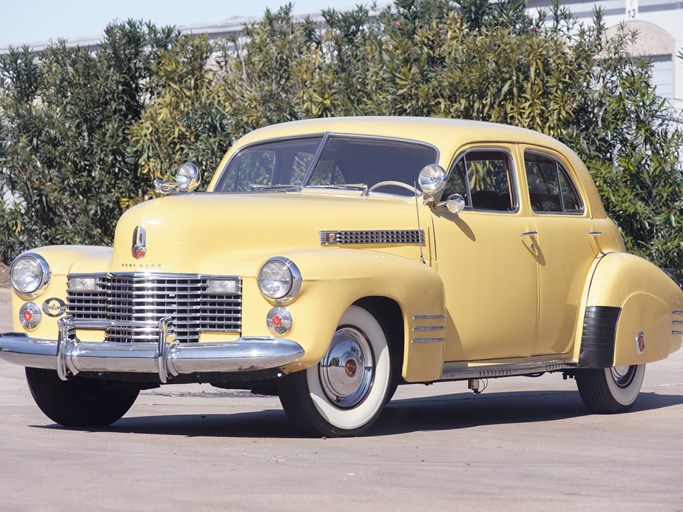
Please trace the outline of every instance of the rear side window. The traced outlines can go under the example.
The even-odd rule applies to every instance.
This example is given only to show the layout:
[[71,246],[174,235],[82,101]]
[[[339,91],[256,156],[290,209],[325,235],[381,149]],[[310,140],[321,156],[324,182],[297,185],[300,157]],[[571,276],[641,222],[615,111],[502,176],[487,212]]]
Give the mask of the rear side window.
[[563,165],[554,158],[534,152],[525,151],[525,167],[532,209],[537,213],[558,213],[579,214],[583,212],[584,208],[576,189]]
[[506,151],[492,150],[474,150],[466,153],[458,159],[452,169],[445,190],[441,197],[445,199],[454,194],[459,194],[465,199],[466,209],[508,212],[516,211],[517,207],[511,170],[510,158]]

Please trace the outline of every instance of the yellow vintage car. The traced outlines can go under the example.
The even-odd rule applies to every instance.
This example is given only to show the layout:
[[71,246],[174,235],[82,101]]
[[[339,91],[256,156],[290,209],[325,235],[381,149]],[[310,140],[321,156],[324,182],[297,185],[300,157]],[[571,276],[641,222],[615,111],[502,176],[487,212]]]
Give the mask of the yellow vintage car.
[[479,392],[481,379],[554,372],[575,378],[583,402],[595,413],[615,413],[629,410],[639,394],[646,365],[679,349],[683,341],[683,290],[668,274],[647,261],[626,253],[620,232],[607,217],[589,172],[574,152],[549,136],[508,126],[461,120],[372,117],[308,120],[258,129],[239,140],[225,155],[205,193],[194,192],[200,172],[191,164],[182,165],[174,182],[156,183],[162,196],[129,209],[118,222],[113,247],[43,247],[19,255],[11,265],[14,331],[0,335],[0,359],[25,366],[28,384],[39,407],[51,420],[66,426],[89,427],[113,424],[129,410],[141,389],[188,382],[277,393],[288,416],[307,431],[324,436],[355,435],[371,427],[399,384],[460,380]]

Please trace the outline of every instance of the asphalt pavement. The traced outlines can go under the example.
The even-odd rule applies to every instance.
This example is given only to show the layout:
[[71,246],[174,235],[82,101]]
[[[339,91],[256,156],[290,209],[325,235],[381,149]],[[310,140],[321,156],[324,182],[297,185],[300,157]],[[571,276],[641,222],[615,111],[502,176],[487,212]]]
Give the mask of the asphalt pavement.
[[[641,397],[631,412],[619,415],[590,415],[582,405],[573,381],[552,375],[491,380],[481,396],[467,391],[465,383],[402,386],[374,428],[362,438],[332,439],[304,437],[289,423],[276,398],[198,385],[169,386],[142,392],[129,414],[109,428],[93,430],[67,429],[54,424],[35,406],[25,383],[22,368],[0,362],[0,511],[98,510],[103,511],[303,510],[344,511],[501,510],[510,511],[643,510],[683,511],[683,352],[648,367]],[[0,290],[0,333],[10,329],[8,290]]]

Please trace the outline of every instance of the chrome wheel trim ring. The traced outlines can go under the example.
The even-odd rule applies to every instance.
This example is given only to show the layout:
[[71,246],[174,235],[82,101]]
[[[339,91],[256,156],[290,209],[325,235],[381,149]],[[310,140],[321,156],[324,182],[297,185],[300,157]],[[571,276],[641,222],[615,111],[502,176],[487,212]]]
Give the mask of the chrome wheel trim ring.
[[634,365],[630,366],[617,366],[610,368],[611,375],[616,385],[620,388],[627,388],[633,381],[635,377],[637,367]]
[[336,331],[329,349],[319,365],[319,371],[321,387],[327,399],[336,406],[343,409],[354,407],[365,399],[371,390],[374,377],[374,357],[371,346],[365,334],[359,329],[349,326],[342,326]]

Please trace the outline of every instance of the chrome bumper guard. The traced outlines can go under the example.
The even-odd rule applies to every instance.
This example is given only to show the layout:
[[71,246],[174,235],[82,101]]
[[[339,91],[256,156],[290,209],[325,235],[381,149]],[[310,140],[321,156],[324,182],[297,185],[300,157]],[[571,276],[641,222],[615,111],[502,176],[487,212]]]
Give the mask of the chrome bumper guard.
[[[270,369],[279,367],[295,362],[303,356],[305,350],[298,344],[290,340],[267,337],[242,337],[237,340],[228,342],[212,342],[180,343],[176,341],[172,318],[166,317],[158,322],[159,337],[157,343],[141,342],[130,343],[112,342],[82,342],[76,336],[76,329],[88,329],[103,330],[108,327],[114,327],[113,322],[105,321],[77,320],[67,317],[59,320],[59,335],[57,341],[34,339],[23,333],[10,333],[0,334],[0,358],[11,363],[34,368],[56,369],[60,379],[67,380],[81,372],[121,372],[157,374],[163,384],[177,375],[210,372],[234,372]],[[148,322],[127,322],[126,326],[150,327]]]

